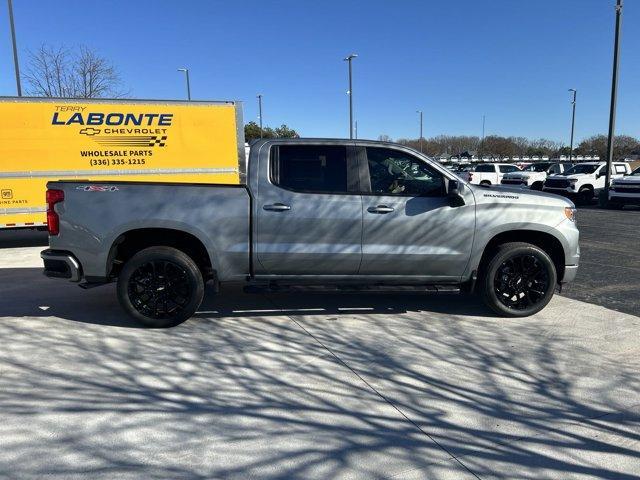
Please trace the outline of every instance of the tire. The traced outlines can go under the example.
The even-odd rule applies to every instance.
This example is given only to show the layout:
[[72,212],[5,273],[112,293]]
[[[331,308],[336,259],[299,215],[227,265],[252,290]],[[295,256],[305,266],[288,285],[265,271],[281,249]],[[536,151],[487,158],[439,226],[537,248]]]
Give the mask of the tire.
[[593,201],[594,197],[594,190],[588,187],[581,187],[578,193],[578,198],[579,202],[583,205],[588,205]]
[[491,184],[491,182],[487,180],[484,180],[480,182],[479,185],[483,185],[490,186]]
[[117,288],[118,299],[125,312],[148,328],[166,328],[180,324],[192,316],[201,304],[204,294],[204,283],[202,275],[194,260],[182,251],[169,247],[150,247],[139,252],[126,262],[118,277]]
[[531,187],[532,190],[541,191],[542,191],[543,187],[543,182],[534,182]]
[[550,301],[554,293],[557,281],[557,275],[555,265],[547,253],[535,245],[519,242],[501,244],[488,262],[485,268],[481,268],[482,274],[480,281],[480,292],[484,303],[498,315],[506,317],[524,317],[532,315],[543,309]]

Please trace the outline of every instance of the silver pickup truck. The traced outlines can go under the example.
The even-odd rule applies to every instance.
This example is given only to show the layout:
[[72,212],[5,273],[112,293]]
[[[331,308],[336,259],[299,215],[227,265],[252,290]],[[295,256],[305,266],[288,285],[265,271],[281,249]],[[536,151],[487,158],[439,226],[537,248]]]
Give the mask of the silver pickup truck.
[[148,327],[174,326],[195,314],[203,298],[205,282],[212,282],[217,290],[221,285],[243,284],[251,291],[313,290],[366,291],[477,291],[489,307],[502,316],[528,316],[542,309],[552,298],[557,285],[574,280],[580,259],[574,205],[560,196],[503,187],[470,185],[434,161],[409,148],[395,144],[370,141],[296,139],[292,140],[262,140],[252,145],[241,185],[66,181],[49,182],[47,194],[50,248],[42,252],[46,275],[76,281],[86,288],[117,280],[117,295],[124,310]]

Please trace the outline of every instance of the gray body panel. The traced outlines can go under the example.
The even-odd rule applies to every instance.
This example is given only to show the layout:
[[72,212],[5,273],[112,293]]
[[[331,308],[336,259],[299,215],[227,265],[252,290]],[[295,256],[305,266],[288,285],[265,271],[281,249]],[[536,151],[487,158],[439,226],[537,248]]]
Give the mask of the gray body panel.
[[[105,277],[108,273],[107,259],[112,245],[119,236],[128,231],[144,228],[164,228],[187,232],[199,239],[207,250],[221,280],[239,280],[249,273],[249,223],[250,199],[247,190],[240,186],[187,185],[148,183],[106,182],[49,182],[49,188],[63,188],[66,200],[55,207],[60,216],[60,235],[50,237],[49,242],[52,249],[71,251],[80,262],[85,276],[94,277]],[[84,191],[81,186],[97,184],[117,187],[112,191]]]
[[[298,139],[294,140],[262,140],[252,146],[247,167],[247,186],[192,185],[110,182],[118,190],[101,192],[87,192],[77,188],[97,182],[52,182],[49,186],[65,190],[65,201],[55,207],[61,218],[61,234],[50,238],[51,249],[70,251],[81,262],[85,277],[106,277],[108,273],[108,255],[114,241],[129,230],[145,228],[168,228],[188,232],[199,239],[208,251],[218,279],[223,282],[244,280],[250,275],[257,279],[286,279],[320,283],[333,280],[350,280],[358,282],[419,283],[460,283],[470,280],[476,271],[486,246],[495,235],[515,230],[547,233],[556,238],[564,249],[565,265],[579,264],[578,231],[574,223],[566,218],[564,208],[574,206],[568,199],[544,193],[500,187],[480,187],[466,183],[440,165],[406,147],[380,142],[337,140]],[[459,181],[465,205],[452,207],[446,197],[419,197],[367,194],[321,194],[293,192],[274,185],[269,176],[271,146],[281,144],[345,145],[355,151],[356,147],[379,146],[400,150],[427,162],[445,178]],[[383,214],[372,214],[368,208],[382,204],[392,207],[393,211]],[[263,209],[280,203],[291,208],[277,211]]]

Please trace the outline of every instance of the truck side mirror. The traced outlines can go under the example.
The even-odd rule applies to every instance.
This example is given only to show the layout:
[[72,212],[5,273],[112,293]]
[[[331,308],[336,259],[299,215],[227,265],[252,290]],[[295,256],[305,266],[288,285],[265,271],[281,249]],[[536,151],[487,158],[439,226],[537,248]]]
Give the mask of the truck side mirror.
[[449,200],[449,205],[452,207],[457,207],[465,205],[465,201],[463,195],[462,197],[462,192],[464,188],[464,184],[463,184],[457,180],[449,179],[448,184],[448,189],[447,196]]

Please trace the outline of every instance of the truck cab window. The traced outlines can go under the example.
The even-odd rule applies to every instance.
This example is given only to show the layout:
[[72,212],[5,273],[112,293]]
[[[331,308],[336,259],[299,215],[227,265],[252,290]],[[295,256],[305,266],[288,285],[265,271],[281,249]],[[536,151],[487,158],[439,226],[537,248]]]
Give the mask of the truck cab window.
[[366,148],[372,193],[388,195],[423,196],[443,196],[445,192],[443,176],[429,165],[421,160],[397,150],[373,147]]
[[299,192],[330,193],[347,193],[347,162],[345,146],[297,145],[280,145],[272,147],[271,156],[271,175],[273,183],[284,188]]
[[480,164],[482,165],[477,165],[475,168],[475,172],[495,173],[495,165],[485,164]]

